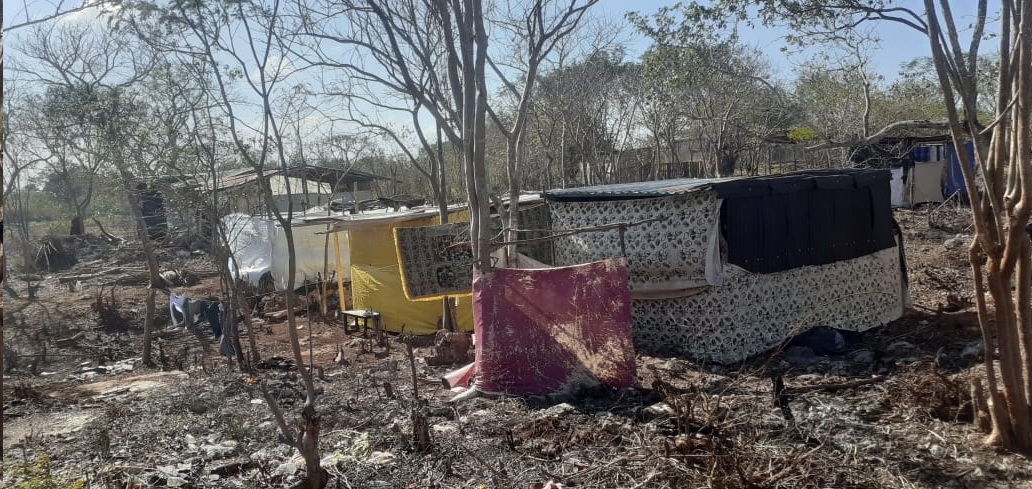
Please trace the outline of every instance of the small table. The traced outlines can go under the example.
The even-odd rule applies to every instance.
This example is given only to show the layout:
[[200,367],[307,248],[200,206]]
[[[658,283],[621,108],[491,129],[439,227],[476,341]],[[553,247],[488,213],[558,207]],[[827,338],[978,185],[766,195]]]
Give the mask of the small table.
[[[362,320],[363,335],[364,337],[368,328],[368,322],[371,318],[375,320],[375,325],[376,329],[379,329],[380,321],[380,313],[370,310],[347,310],[342,313],[348,318],[355,318],[356,329],[358,326],[358,319]],[[348,326],[345,322],[345,331],[348,332]]]

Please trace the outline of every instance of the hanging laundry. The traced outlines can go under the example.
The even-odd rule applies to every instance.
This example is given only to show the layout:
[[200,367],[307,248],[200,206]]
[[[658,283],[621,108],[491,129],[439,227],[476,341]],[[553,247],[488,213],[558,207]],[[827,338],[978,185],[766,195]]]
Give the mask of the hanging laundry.
[[178,313],[182,316],[185,328],[191,328],[199,315],[202,302],[190,301],[190,299],[184,295],[180,295],[172,292],[169,299],[169,306],[170,316],[173,327],[177,327],[179,323],[175,314]]
[[228,313],[230,311],[223,311],[223,323],[225,327],[219,343],[219,354],[225,356],[232,356],[238,354],[239,343],[237,335],[237,328],[236,321]]
[[170,316],[173,327],[179,326],[176,314],[180,314],[183,318],[184,328],[191,329],[197,321],[207,320],[211,326],[214,337],[218,338],[223,335],[222,324],[222,304],[218,301],[191,301],[187,296],[171,293],[169,299],[169,306]]
[[208,320],[215,338],[217,339],[221,337],[223,333],[221,323],[221,315],[222,307],[220,302],[200,302],[200,311],[204,319]]

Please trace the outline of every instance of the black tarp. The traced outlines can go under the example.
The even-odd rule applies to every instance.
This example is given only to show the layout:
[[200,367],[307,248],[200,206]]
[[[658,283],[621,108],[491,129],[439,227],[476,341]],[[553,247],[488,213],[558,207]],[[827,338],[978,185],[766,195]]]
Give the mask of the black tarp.
[[845,170],[837,172],[809,172],[769,178],[744,179],[716,184],[712,187],[724,201],[721,214],[721,229],[727,244],[727,261],[755,273],[770,273],[810,265],[821,265],[855,258],[894,246],[889,188],[890,173],[886,170]]
[[589,202],[660,198],[710,190],[715,191],[723,200],[720,226],[727,248],[727,261],[755,273],[771,273],[811,265],[821,265],[863,256],[894,246],[890,192],[891,172],[887,169],[836,169],[832,170],[810,170],[774,176],[716,179],[679,179],[549,190],[542,195],[552,202]]

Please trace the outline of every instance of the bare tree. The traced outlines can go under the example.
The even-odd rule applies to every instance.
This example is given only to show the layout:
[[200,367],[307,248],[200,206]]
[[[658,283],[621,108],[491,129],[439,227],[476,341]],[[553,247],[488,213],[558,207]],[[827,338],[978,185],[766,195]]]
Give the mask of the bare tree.
[[[30,101],[20,86],[13,79],[4,79],[3,113],[3,171],[4,185],[2,190],[7,199],[13,200],[14,210],[19,218],[14,223],[8,222],[6,230],[13,229],[17,235],[22,247],[23,266],[27,266],[31,261],[32,254],[28,252],[29,238],[29,224],[26,214],[28,203],[24,200],[26,196],[17,190],[26,182],[22,175],[42,166],[47,160],[50,154],[41,150],[41,146],[35,138],[35,133],[22,117],[12,118],[13,113],[27,113]],[[4,282],[4,290],[12,290],[8,282]],[[11,201],[6,201],[7,205],[11,205]]]
[[869,138],[871,134],[874,115],[876,84],[880,77],[869,72],[870,47],[878,41],[867,32],[851,31],[837,36],[832,48],[821,52],[796,70],[795,96],[798,106],[805,111],[806,124],[815,131],[813,137],[828,141],[843,141]]
[[[503,215],[504,240],[516,241],[517,234],[520,188],[520,166],[523,150],[523,143],[535,85],[542,62],[551,54],[560,40],[576,29],[585,13],[598,0],[586,0],[554,1],[538,0],[527,4],[521,1],[519,5],[509,2],[499,9],[510,14],[496,22],[500,30],[508,34],[513,53],[507,62],[497,61],[489,56],[488,61],[495,75],[499,79],[514,102],[508,123],[501,120],[496,112],[489,110],[492,119],[506,140],[506,171],[508,179],[508,209]],[[510,246],[506,249],[509,260],[515,259],[515,246]]]
[[[991,427],[990,442],[1032,453],[1032,244],[1026,229],[1032,215],[1032,48],[1032,1],[1001,2],[999,96],[996,106],[996,117],[985,130],[979,120],[977,63],[979,47],[986,22],[987,0],[981,0],[970,43],[966,48],[961,45],[958,30],[949,3],[925,0],[926,31],[947,107],[953,143],[958,155],[966,155],[965,138],[975,141],[975,157],[984,186],[977,186],[975,170],[965,164],[960,165],[969,193],[981,188],[980,196],[970,195],[975,234],[970,250],[970,261],[975,276],[976,304],[987,351],[999,350],[999,381],[993,356],[987,355],[986,365]],[[986,292],[992,299],[995,311],[989,310]]]
[[73,215],[69,234],[78,235],[85,232],[84,221],[94,194],[97,177],[106,163],[89,123],[82,118],[81,114],[92,109],[93,101],[82,97],[99,87],[116,83],[123,88],[139,81],[139,77],[132,74],[145,71],[133,56],[127,56],[128,49],[124,40],[84,23],[50,23],[31,26],[17,45],[18,57],[10,68],[12,74],[24,83],[40,84],[43,88],[27,95],[38,110],[19,112],[20,126],[30,126],[40,151],[46,151],[45,163],[55,181],[61,185],[63,200]]
[[[20,47],[24,55],[36,62],[31,68],[17,64],[12,71],[26,80],[46,87],[52,115],[58,126],[48,128],[47,137],[60,138],[46,147],[55,152],[58,160],[69,157],[67,151],[76,152],[83,161],[93,161],[95,165],[110,164],[118,174],[130,207],[148,266],[149,280],[142,350],[143,362],[151,364],[151,343],[155,313],[155,289],[163,284],[153,244],[144,224],[138,191],[137,171],[147,166],[139,166],[141,153],[135,150],[140,137],[146,136],[137,130],[141,128],[142,105],[137,100],[134,91],[154,66],[155,58],[145,51],[141,51],[126,38],[91,25],[67,24],[47,25],[39,24]],[[62,136],[58,133],[62,130],[68,133]]]
[[[2,32],[6,33],[50,22],[75,13],[97,10],[98,15],[106,13],[105,7],[112,5],[108,0],[99,0],[85,1],[78,3],[59,0],[55,3],[51,3],[53,8],[46,11],[41,10],[39,15],[31,15],[28,8],[12,13],[4,18],[11,23],[3,27]],[[8,12],[12,9],[8,8]]]
[[[300,30],[300,26],[288,24],[299,19],[277,0],[266,2],[241,3],[237,2],[177,2],[161,7],[147,3],[136,4],[122,21],[150,44],[176,54],[186,63],[198,63],[213,78],[212,93],[221,116],[227,121],[227,134],[241,159],[257,173],[261,193],[268,208],[282,227],[287,245],[288,262],[285,295],[288,328],[293,355],[299,366],[306,397],[298,424],[288,423],[282,410],[272,397],[266,396],[280,431],[280,439],[298,450],[306,461],[305,487],[324,488],[330,475],[320,464],[319,434],[321,418],[316,407],[317,392],[313,380],[313,366],[306,367],[298,336],[294,311],[297,299],[295,293],[296,256],[292,228],[294,210],[288,184],[288,207],[279,209],[264,175],[273,167],[285,172],[289,161],[289,133],[281,123],[285,115],[277,110],[276,99],[292,89],[287,80],[298,69],[292,64],[298,60],[291,53],[298,48],[292,35]],[[236,93],[236,87],[243,88],[243,94]]]
[[[480,0],[387,1],[383,0],[346,0],[338,2],[315,2],[304,13],[305,33],[320,44],[304,56],[317,66],[341,71],[350,81],[345,93],[375,107],[375,97],[363,97],[355,85],[372,87],[371,92],[386,93],[403,98],[405,103],[399,107],[409,110],[415,121],[424,116],[431,118],[447,140],[462,151],[468,200],[471,211],[471,235],[477,270],[490,270],[489,201],[490,197],[485,156],[486,117],[488,90],[486,79],[488,39],[484,23],[484,12]],[[344,60],[331,53],[340,48],[347,48],[354,54]]]
[[[613,145],[599,136],[606,131],[594,126],[599,122],[598,114],[605,115],[606,111],[600,108],[609,98],[621,96],[613,85],[627,85],[618,81],[625,73],[621,66],[624,49],[622,23],[610,22],[604,19],[582,19],[582,27],[557,40],[552,56],[544,59],[531,104],[529,127],[533,131],[534,141],[527,149],[540,151],[545,171],[535,171],[524,166],[521,178],[536,178],[538,188],[568,187],[575,164],[568,153],[599,153],[593,149],[588,151],[578,148],[605,146],[610,150]],[[634,118],[634,114],[621,114],[629,120]],[[595,87],[595,90],[582,90],[586,86]],[[526,163],[533,163],[535,159],[529,158]]]
[[785,109],[786,101],[780,89],[768,81],[770,70],[758,50],[742,46],[735,36],[693,39],[681,31],[668,32],[664,18],[659,17],[652,23],[639,18],[636,25],[657,42],[643,57],[645,74],[652,89],[647,96],[660,102],[653,110],[671,110],[677,116],[656,117],[661,124],[658,129],[668,141],[671,162],[680,160],[682,139],[690,144],[692,152],[699,152],[710,176],[729,176],[735,173],[738,160],[754,143],[781,129],[787,113]]

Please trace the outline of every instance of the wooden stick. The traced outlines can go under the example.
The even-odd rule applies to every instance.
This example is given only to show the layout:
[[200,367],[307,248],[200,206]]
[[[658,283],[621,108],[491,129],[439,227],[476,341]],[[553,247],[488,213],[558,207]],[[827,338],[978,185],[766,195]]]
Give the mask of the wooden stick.
[[879,375],[868,379],[862,379],[848,382],[827,384],[802,386],[796,387],[789,387],[784,390],[787,394],[793,394],[816,391],[826,391],[830,392],[872,384],[884,381],[887,377],[883,375]]
[[407,355],[409,360],[412,380],[413,390],[413,398],[418,401],[419,397],[418,388],[418,381],[415,364],[414,357],[414,353],[413,348],[410,342],[406,342],[406,347]]

